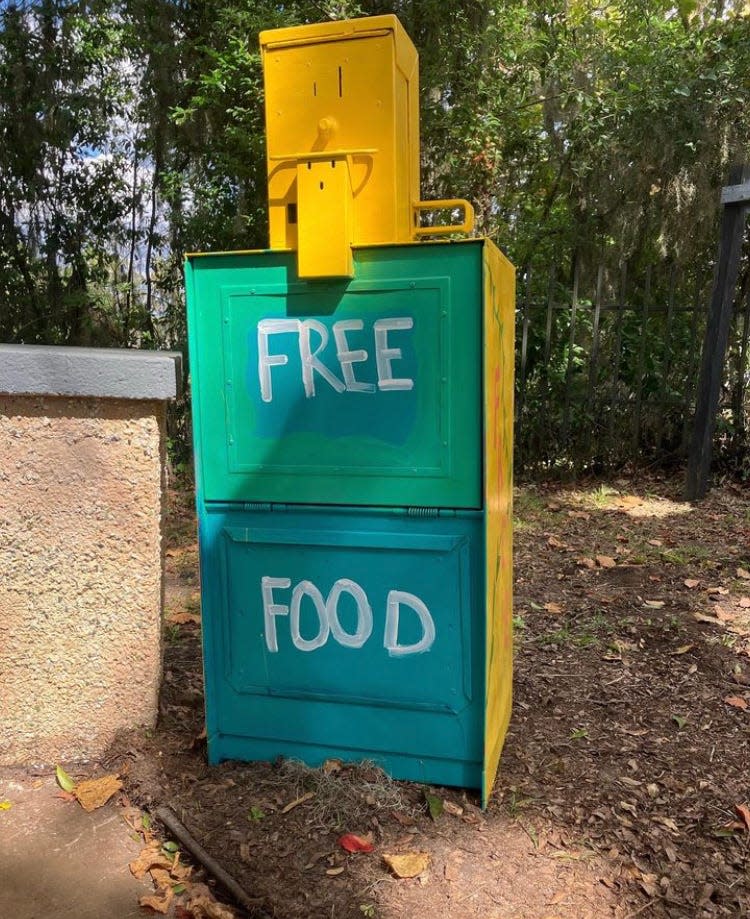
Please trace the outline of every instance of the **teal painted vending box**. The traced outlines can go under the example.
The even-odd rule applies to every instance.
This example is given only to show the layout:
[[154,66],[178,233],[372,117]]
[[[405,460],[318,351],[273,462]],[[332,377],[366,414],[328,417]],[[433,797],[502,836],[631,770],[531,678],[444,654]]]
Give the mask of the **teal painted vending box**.
[[294,252],[225,253],[188,256],[186,274],[200,556],[208,750],[209,760],[297,757],[314,766],[331,757],[376,760],[396,778],[482,788],[485,801],[493,781],[510,712],[511,670],[511,548],[510,544],[513,286],[513,269],[489,241],[355,248],[353,280],[300,280]]
[[356,280],[299,281],[294,253],[271,253],[208,255],[187,260],[187,280],[194,403],[200,419],[196,440],[202,499],[381,506],[481,507],[481,403],[479,366],[481,361],[481,245],[384,247],[355,251]]

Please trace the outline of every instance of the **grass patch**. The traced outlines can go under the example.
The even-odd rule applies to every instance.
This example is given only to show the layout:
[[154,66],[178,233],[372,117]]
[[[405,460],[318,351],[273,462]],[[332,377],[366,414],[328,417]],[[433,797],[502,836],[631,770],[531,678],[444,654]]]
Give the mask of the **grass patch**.
[[673,548],[665,550],[661,550],[659,554],[662,561],[671,564],[683,565],[709,558],[710,552],[706,547],[700,546],[690,546],[688,547]]
[[520,532],[530,529],[541,521],[547,519],[550,513],[547,507],[546,500],[531,491],[521,491],[514,496],[513,519],[514,529]]
[[[323,768],[312,768],[296,760],[288,759],[282,761],[277,774],[279,787],[287,791],[291,788],[291,797],[295,799],[310,791],[313,796],[307,805],[313,824],[321,827],[341,829],[370,823],[373,817],[385,815],[397,811],[414,818],[424,811],[423,807],[414,803],[408,795],[408,787],[404,787],[393,780],[379,767],[373,763],[365,761],[357,765],[343,764],[338,768],[327,771]],[[267,780],[266,786],[273,783]]]

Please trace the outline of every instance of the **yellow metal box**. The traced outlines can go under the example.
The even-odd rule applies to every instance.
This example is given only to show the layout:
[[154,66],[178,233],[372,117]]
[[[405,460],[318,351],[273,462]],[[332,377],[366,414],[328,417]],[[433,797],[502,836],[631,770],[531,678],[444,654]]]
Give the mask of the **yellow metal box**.
[[[269,198],[270,244],[271,250],[297,249],[300,277],[351,277],[353,269],[351,247],[406,242],[429,235],[471,231],[474,215],[470,203],[460,200],[420,201],[418,54],[395,15],[386,15],[355,20],[323,23],[262,32],[260,36],[265,86]],[[447,226],[420,227],[420,211],[458,208],[464,212],[464,221]]]
[[[406,241],[414,238],[414,204],[419,201],[419,145],[418,54],[395,15],[386,15],[355,20],[324,23],[262,32],[260,36],[265,84],[271,249],[300,249],[300,266],[317,264],[322,255],[321,276],[351,274],[350,253],[345,268],[329,264],[325,253],[340,247]],[[340,177],[348,177],[348,189]]]

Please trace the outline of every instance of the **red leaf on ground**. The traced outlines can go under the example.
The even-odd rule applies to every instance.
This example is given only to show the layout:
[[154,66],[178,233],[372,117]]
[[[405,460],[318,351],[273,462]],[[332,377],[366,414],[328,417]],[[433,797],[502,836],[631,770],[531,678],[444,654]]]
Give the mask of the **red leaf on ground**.
[[744,710],[748,709],[748,703],[743,697],[730,695],[730,696],[725,697],[723,701],[730,706]]
[[374,851],[374,846],[372,842],[366,838],[361,837],[354,834],[345,834],[338,839],[339,845],[348,852],[363,852],[368,853]]
[[744,804],[735,805],[735,810],[742,821],[744,823],[747,830],[750,830],[750,808]]

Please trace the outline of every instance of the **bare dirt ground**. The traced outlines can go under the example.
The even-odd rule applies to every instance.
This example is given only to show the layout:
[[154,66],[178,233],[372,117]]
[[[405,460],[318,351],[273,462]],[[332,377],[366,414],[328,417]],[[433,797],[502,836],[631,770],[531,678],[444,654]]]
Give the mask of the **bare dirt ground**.
[[[747,874],[750,833],[749,741],[750,661],[750,493],[730,485],[717,490],[697,507],[679,502],[677,481],[638,478],[576,487],[524,487],[516,494],[516,648],[514,713],[493,798],[483,813],[474,793],[392,782],[368,765],[311,770],[294,763],[206,765],[203,745],[198,568],[191,495],[174,492],[170,516],[165,631],[165,677],[158,730],[124,737],[104,766],[125,772],[129,802],[149,811],[162,804],[172,808],[206,849],[259,901],[254,915],[279,919],[331,919],[451,917],[458,919],[585,919],[589,917],[741,917],[750,915],[750,885]],[[383,853],[427,852],[430,865],[416,878],[400,879],[387,869]],[[342,833],[372,834],[373,853],[348,854],[337,842]],[[435,797],[431,818],[426,793]]]

